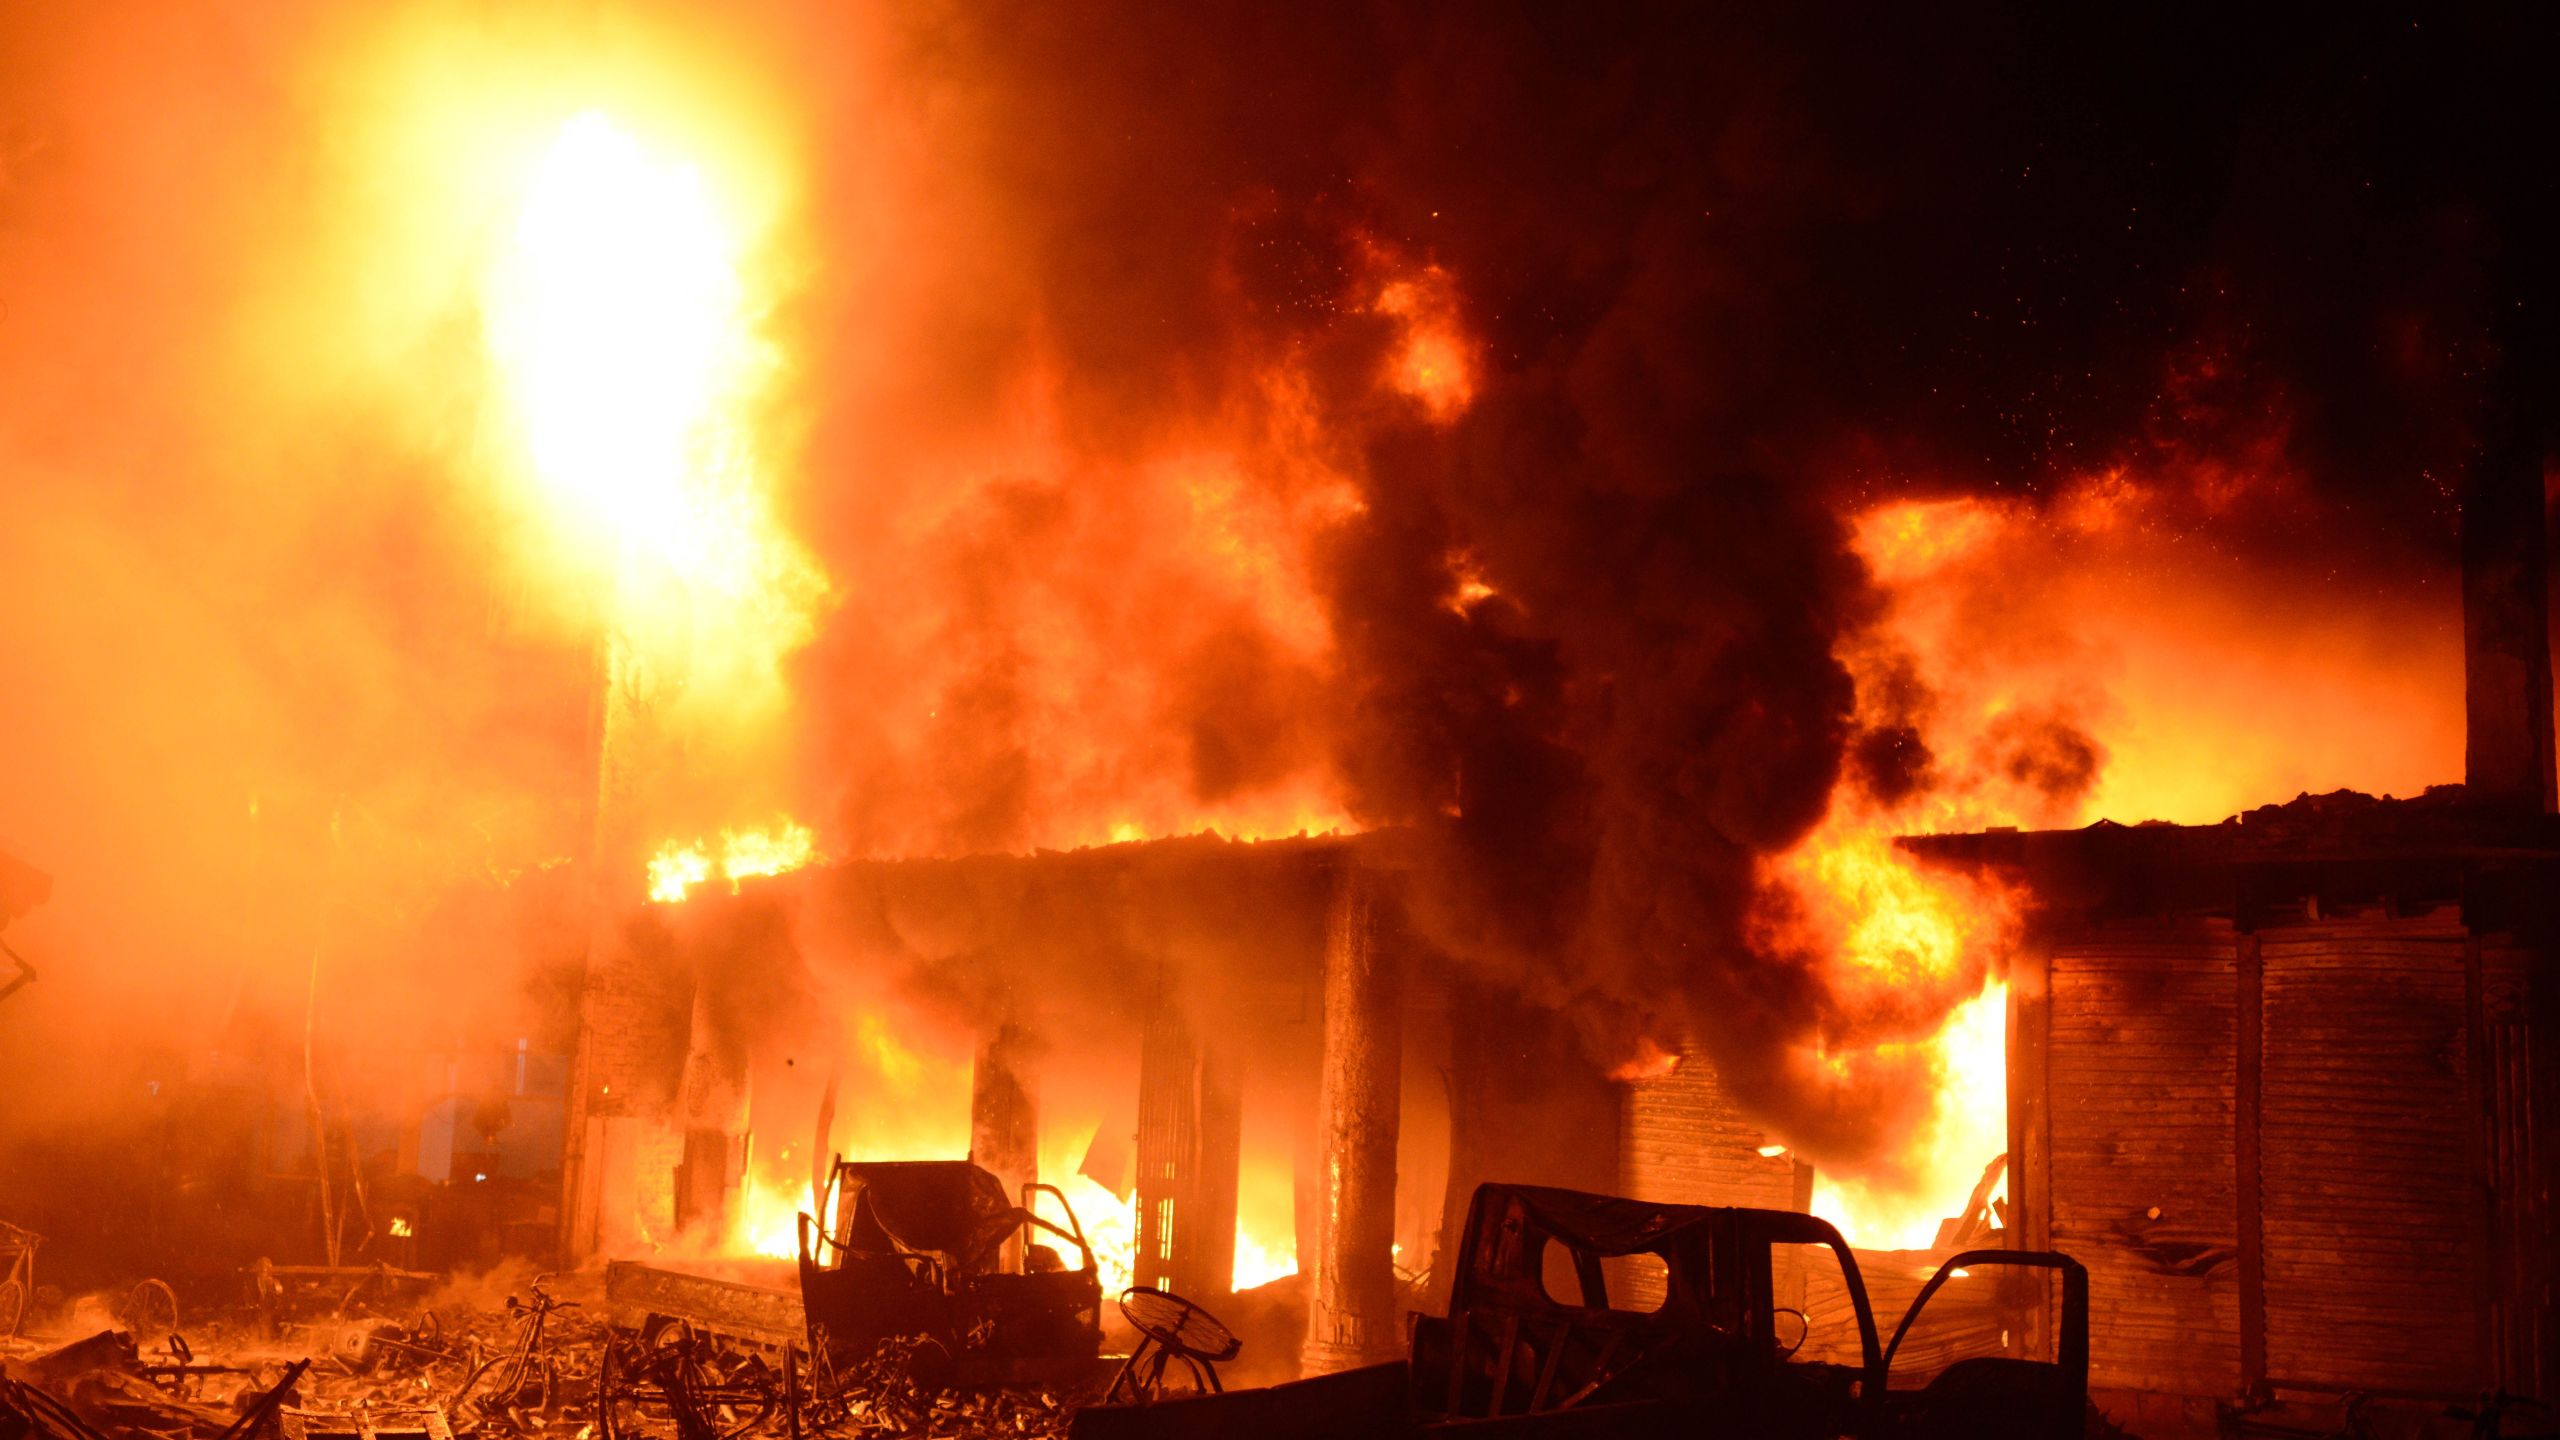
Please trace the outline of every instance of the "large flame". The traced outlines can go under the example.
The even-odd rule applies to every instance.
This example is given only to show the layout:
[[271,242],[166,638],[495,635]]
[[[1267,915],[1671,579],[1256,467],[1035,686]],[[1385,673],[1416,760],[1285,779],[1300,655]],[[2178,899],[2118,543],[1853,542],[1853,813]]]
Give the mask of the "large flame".
[[542,564],[587,602],[622,662],[678,715],[728,738],[747,720],[773,718],[784,702],[779,662],[809,638],[827,583],[806,552],[774,519],[755,413],[778,361],[757,335],[756,318],[772,301],[752,283],[750,227],[695,163],[655,151],[616,119],[588,110],[566,121],[528,170],[512,228],[482,287],[488,344],[515,416],[538,534],[548,538]]
[[535,473],[574,519],[598,527],[634,559],[652,559],[684,575],[701,575],[732,559],[719,553],[723,536],[702,524],[715,510],[707,482],[722,463],[721,406],[743,385],[754,358],[742,317],[739,245],[693,167],[652,157],[632,135],[601,114],[589,111],[569,121],[535,168],[493,299],[491,341],[516,391]]
[[[856,1013],[848,1027],[847,1065],[868,1098],[858,1113],[840,1116],[835,1152],[851,1160],[902,1160],[963,1157],[969,1150],[970,1057],[956,1048],[941,1048],[894,1024],[882,1008]],[[1097,1126],[1045,1122],[1039,1159],[1041,1180],[1058,1188],[1091,1250],[1106,1295],[1116,1295],[1131,1283],[1136,1267],[1136,1196],[1124,1198],[1079,1171]],[[786,1143],[757,1164],[746,1178],[720,1249],[726,1254],[785,1259],[797,1257],[799,1215],[817,1213],[817,1201],[806,1178],[811,1168],[797,1147]],[[1295,1238],[1285,1179],[1269,1192],[1245,1195],[1237,1223],[1233,1286],[1244,1290],[1296,1272]],[[1035,1199],[1036,1214],[1063,1227],[1068,1219],[1045,1194]],[[1065,1250],[1052,1236],[1040,1241]]]
[[[958,1158],[969,1153],[969,1106],[972,1060],[965,1047],[904,1011],[895,999],[849,1009],[841,1064],[846,1093],[864,1095],[864,1102],[838,1113],[829,1143],[834,1154],[853,1161]],[[1080,1171],[1100,1125],[1071,1114],[1042,1116],[1039,1177],[1062,1193],[1093,1254],[1105,1294],[1115,1295],[1130,1284],[1136,1268],[1137,1198],[1123,1198]],[[791,1258],[797,1254],[798,1216],[815,1212],[808,1159],[798,1145],[787,1143],[759,1153],[719,1247],[725,1254]],[[1236,1234],[1235,1289],[1248,1288],[1296,1271],[1295,1240],[1287,1176],[1247,1158]],[[1040,1196],[1035,1211],[1052,1223],[1066,1224],[1053,1199]]]
[[1908,1038],[1820,1052],[1820,1072],[1853,1087],[1876,1083],[1882,1073],[1917,1074],[1930,1089],[1926,1105],[1885,1166],[1842,1175],[1817,1162],[1813,1209],[1862,1246],[1919,1249],[1932,1243],[1942,1220],[1960,1211],[1987,1161],[2006,1150],[2005,982],[1985,978],[2013,937],[2016,919],[2013,899],[1995,886],[1924,872],[1891,846],[1892,818],[1843,807],[1808,839],[1764,869],[1798,901],[1793,940],[1837,957],[1834,982],[1866,1014],[1946,1018]]

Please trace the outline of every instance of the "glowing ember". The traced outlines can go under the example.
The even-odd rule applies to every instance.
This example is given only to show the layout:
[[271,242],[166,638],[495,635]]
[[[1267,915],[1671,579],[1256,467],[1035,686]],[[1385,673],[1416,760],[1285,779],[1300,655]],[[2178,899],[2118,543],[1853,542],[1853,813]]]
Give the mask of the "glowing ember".
[[1460,550],[1449,557],[1447,566],[1456,584],[1444,603],[1453,613],[1464,615],[1477,605],[1499,593],[1482,575],[1475,557]]

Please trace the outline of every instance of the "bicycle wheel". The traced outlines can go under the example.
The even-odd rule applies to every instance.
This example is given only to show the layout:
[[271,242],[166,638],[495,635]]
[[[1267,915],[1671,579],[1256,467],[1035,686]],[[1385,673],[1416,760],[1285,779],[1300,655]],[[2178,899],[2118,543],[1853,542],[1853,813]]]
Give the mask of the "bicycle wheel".
[[178,1309],[173,1290],[163,1281],[153,1278],[139,1283],[128,1293],[123,1309],[124,1321],[137,1342],[165,1342],[167,1336],[178,1328]]
[[0,1338],[15,1336],[23,1319],[28,1299],[26,1287],[14,1279],[0,1280]]

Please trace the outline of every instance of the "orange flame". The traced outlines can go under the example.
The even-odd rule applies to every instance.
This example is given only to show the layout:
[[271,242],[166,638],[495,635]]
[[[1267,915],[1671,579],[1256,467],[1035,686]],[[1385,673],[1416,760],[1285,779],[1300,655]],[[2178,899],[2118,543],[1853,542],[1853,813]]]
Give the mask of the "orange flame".
[[[970,1057],[961,1045],[932,1043],[922,1028],[896,1023],[886,1006],[862,1010],[849,1022],[844,1067],[870,1101],[855,1115],[839,1116],[836,1143],[846,1159],[956,1158],[969,1152]],[[1137,1200],[1123,1199],[1078,1170],[1097,1128],[1065,1117],[1044,1117],[1039,1176],[1062,1192],[1091,1250],[1106,1295],[1115,1295],[1130,1283],[1136,1269]],[[785,1146],[752,1168],[733,1207],[729,1233],[718,1244],[725,1255],[789,1259],[797,1256],[799,1215],[816,1211],[806,1161],[794,1147]],[[1295,1235],[1286,1182],[1268,1192],[1250,1191],[1240,1199],[1232,1283],[1242,1290],[1296,1271]],[[1053,1199],[1041,1195],[1034,1208],[1043,1219],[1065,1225]],[[1051,1236],[1039,1242],[1066,1249]]]
[[785,873],[809,864],[815,854],[813,834],[808,828],[785,818],[769,829],[722,831],[715,849],[704,843],[667,842],[648,863],[649,899],[659,903],[680,903],[693,887],[708,879],[715,871],[730,882],[733,893],[741,879]]

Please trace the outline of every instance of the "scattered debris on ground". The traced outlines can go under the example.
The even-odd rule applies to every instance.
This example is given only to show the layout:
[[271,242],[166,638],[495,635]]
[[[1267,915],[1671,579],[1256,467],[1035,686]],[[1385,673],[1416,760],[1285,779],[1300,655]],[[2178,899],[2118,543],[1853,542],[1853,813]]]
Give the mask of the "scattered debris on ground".
[[0,1341],[0,1440],[456,1440],[554,1437],[558,1440],[741,1440],[745,1437],[1029,1437],[1065,1435],[1074,1406],[1091,1398],[1059,1387],[943,1389],[916,1378],[931,1340],[891,1339],[856,1366],[812,1362],[803,1346],[746,1346],[680,1323],[640,1332],[607,1325],[595,1277],[535,1278],[511,1295],[489,1287],[447,1287],[420,1296],[413,1285],[331,1296],[311,1314],[283,1313],[266,1287],[244,1285],[240,1304],[204,1319],[195,1334],[142,1335],[116,1329]]

